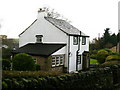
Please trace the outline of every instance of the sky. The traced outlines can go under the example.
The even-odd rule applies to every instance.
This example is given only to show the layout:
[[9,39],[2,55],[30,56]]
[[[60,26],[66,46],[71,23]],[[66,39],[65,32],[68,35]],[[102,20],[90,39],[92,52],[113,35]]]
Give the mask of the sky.
[[118,1],[120,0],[0,0],[0,35],[7,35],[9,39],[10,38],[18,38],[18,35],[28,27],[37,17],[38,12],[37,12],[39,8],[44,7],[48,7],[59,13],[72,22],[69,24],[71,24],[86,34],[90,36],[90,39],[96,38],[103,35],[105,27],[106,28],[110,28],[111,33],[116,33],[117,35],[118,29]]

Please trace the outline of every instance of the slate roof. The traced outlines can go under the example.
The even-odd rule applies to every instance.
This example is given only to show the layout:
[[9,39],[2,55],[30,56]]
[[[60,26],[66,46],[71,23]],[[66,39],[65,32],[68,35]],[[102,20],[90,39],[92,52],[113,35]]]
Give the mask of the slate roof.
[[15,54],[20,53],[26,53],[32,55],[38,56],[42,56],[46,57],[49,56],[60,49],[66,45],[67,44],[54,44],[40,43],[30,43],[28,44],[27,44],[24,46],[16,50],[15,50],[11,52]]
[[46,21],[47,20],[55,26],[64,32],[71,35],[80,35],[80,31],[76,28],[64,20],[52,18],[50,17],[45,17]]

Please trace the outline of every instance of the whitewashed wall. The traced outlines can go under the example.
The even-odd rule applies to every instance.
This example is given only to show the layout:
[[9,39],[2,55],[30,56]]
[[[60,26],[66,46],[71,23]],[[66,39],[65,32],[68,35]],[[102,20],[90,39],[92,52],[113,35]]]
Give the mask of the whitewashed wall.
[[76,52],[78,49],[78,45],[73,45],[73,36],[70,36],[70,49],[69,62],[69,72],[74,71],[76,71]]
[[45,19],[44,20],[44,16],[43,18],[37,20],[32,26],[27,29],[29,30],[26,30],[21,36],[20,34],[19,47],[20,47],[28,43],[35,43],[36,41],[36,37],[34,36],[39,35],[43,35],[43,43],[67,43],[67,35],[57,28],[50,23]]
[[86,44],[84,45],[82,45],[82,36],[81,38],[80,47],[80,51],[81,55],[84,51],[89,51],[89,37],[86,37]]

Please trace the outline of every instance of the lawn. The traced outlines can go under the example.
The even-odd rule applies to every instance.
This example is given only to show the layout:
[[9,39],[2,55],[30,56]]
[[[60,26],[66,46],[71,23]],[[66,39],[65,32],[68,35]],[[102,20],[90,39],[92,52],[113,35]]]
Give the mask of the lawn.
[[90,58],[90,63],[94,63],[98,64],[97,60],[95,59]]

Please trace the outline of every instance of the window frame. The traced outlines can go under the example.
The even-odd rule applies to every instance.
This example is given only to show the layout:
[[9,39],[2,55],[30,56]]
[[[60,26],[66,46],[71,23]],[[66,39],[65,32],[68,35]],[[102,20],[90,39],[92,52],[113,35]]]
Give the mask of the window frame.
[[[56,66],[56,57],[55,56],[52,56],[52,67],[55,67]],[[53,58],[55,58],[53,59]],[[53,63],[55,63],[53,64]],[[53,61],[54,61],[54,62]]]
[[43,39],[43,35],[36,35],[36,42],[38,43],[42,43]]
[[81,64],[81,58],[82,56],[81,55],[77,55],[77,64]]
[[86,37],[82,37],[82,45],[86,45]]
[[[64,65],[64,58],[65,60],[64,55],[53,55],[52,58],[52,67],[55,67]],[[62,63],[61,64],[61,62],[62,62]]]
[[78,36],[73,36],[73,45],[78,45]]

